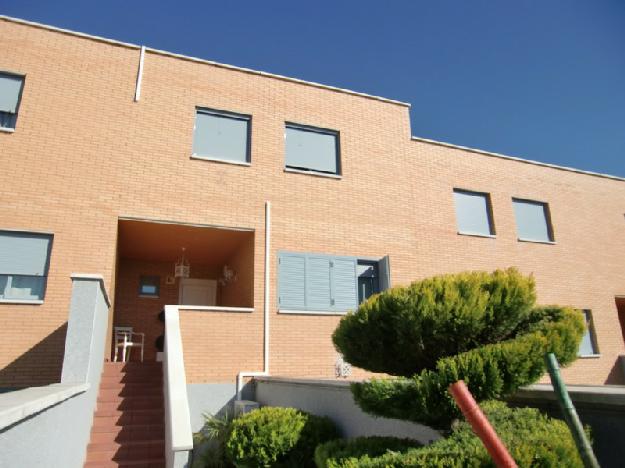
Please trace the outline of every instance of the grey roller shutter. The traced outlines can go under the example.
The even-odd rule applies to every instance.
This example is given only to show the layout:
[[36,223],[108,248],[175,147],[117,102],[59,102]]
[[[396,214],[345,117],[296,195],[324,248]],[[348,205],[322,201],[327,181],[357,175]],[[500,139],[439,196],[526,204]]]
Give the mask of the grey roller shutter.
[[327,173],[338,174],[338,135],[334,133],[326,133],[302,128],[286,126],[286,166],[292,168],[305,169]]
[[47,275],[48,258],[52,236],[48,235],[31,233],[11,232],[0,232],[0,274],[38,276],[43,276]]
[[209,112],[198,110],[196,116],[196,120],[194,132],[193,152],[195,155],[238,162],[248,162],[248,134],[249,118]]
[[518,238],[526,240],[532,240],[548,242],[553,240],[548,221],[548,209],[545,203],[523,200],[513,199],[513,203],[517,228]]
[[23,81],[23,77],[16,76],[12,75],[0,74],[0,112],[16,113]]

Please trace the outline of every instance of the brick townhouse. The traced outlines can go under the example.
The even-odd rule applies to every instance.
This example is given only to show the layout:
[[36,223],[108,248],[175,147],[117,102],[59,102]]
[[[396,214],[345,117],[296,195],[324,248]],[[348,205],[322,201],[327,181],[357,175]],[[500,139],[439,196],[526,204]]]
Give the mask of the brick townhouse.
[[[338,356],[329,339],[342,315],[374,292],[440,273],[515,267],[536,278],[539,303],[567,304],[586,311],[588,327],[577,362],[563,373],[568,383],[584,384],[625,384],[620,358],[625,354],[625,179],[531,161],[414,137],[411,133],[408,104],[360,93],[1,17],[0,22],[0,303],[0,387],[10,388],[43,385],[60,381],[73,273],[100,273],[112,302],[105,357],[114,358],[114,327],[128,327],[145,335],[144,360],[156,361],[164,326],[160,313],[168,303],[191,306],[179,314],[187,383],[233,383],[239,371],[263,369],[265,311],[270,317],[268,356],[271,375],[334,378]],[[130,360],[141,359],[138,349],[131,350]],[[353,368],[351,379],[366,375]]]

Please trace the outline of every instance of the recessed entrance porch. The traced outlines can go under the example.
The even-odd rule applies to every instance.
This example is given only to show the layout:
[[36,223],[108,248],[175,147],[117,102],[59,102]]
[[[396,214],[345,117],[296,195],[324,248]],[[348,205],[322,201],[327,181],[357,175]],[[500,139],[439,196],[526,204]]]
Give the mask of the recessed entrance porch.
[[[154,361],[162,344],[164,329],[161,312],[165,305],[190,305],[211,308],[244,308],[253,307],[253,290],[254,234],[252,230],[123,219],[118,223],[118,255],[116,273],[113,327],[132,327],[133,332],[144,333],[144,360]],[[188,277],[176,276],[176,264],[188,263],[189,269]],[[140,360],[140,350],[135,348],[130,351],[130,361]],[[111,345],[115,346],[114,335]]]

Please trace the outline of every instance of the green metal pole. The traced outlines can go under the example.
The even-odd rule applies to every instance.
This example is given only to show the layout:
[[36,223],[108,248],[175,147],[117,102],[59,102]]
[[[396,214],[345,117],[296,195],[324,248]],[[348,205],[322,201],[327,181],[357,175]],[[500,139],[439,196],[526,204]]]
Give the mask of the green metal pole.
[[553,353],[546,353],[544,357],[555,393],[557,397],[559,405],[565,420],[570,429],[581,457],[584,464],[585,468],[601,468],[592,449],[591,445],[584,431],[583,427],[564,383],[561,377],[558,361]]

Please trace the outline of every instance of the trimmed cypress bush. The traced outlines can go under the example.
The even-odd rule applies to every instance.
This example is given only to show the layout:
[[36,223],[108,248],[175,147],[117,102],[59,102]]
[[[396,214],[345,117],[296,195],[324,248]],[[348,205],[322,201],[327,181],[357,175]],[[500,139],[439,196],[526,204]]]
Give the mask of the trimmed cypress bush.
[[[500,437],[519,467],[534,467],[549,468],[553,467],[582,468],[583,464],[579,456],[573,439],[565,423],[541,414],[538,410],[530,408],[508,408],[504,403],[491,401],[483,404],[482,407]],[[448,437],[421,448],[409,449],[401,453],[392,452],[376,457],[367,455],[356,457],[343,447],[323,445],[317,450],[322,450],[326,446],[325,465],[317,464],[319,468],[393,468],[416,467],[455,468],[477,467],[482,468],[495,466],[481,442],[467,422],[460,422]]]
[[238,467],[314,467],[313,458],[315,447],[321,443],[338,437],[338,432],[334,424],[329,418],[312,415],[292,408],[272,407],[264,407],[243,415],[232,422],[228,438],[225,444],[225,449],[228,460]]
[[336,468],[344,466],[348,463],[355,463],[362,460],[378,457],[390,452],[400,453],[416,447],[420,447],[422,444],[414,440],[389,437],[370,436],[372,437],[360,437],[352,439],[339,439],[330,441],[319,445],[315,451],[315,463],[318,468]]
[[502,398],[515,392],[519,387],[537,381],[545,371],[543,356],[545,352],[554,352],[561,365],[567,365],[575,359],[584,328],[582,313],[566,307],[534,307],[535,295],[533,278],[522,276],[515,268],[492,273],[474,272],[439,276],[414,283],[407,287],[391,289],[371,298],[356,311],[343,318],[333,336],[335,346],[351,364],[376,372],[384,372],[402,377],[351,384],[355,402],[365,411],[380,416],[409,420],[440,428],[448,428],[451,421],[461,415],[447,389],[450,384],[463,379],[477,401]]
[[393,288],[371,298],[359,306],[358,310],[344,317],[333,335],[333,342],[350,364],[367,370],[401,376],[411,376],[425,369],[435,370],[438,359],[459,354],[481,345],[511,338],[519,324],[527,320],[535,301],[534,281],[532,277],[523,277],[515,268],[492,273],[474,272],[438,276],[413,283],[409,286]]

